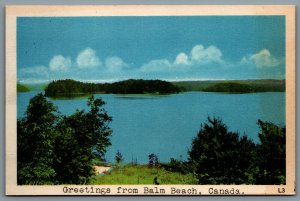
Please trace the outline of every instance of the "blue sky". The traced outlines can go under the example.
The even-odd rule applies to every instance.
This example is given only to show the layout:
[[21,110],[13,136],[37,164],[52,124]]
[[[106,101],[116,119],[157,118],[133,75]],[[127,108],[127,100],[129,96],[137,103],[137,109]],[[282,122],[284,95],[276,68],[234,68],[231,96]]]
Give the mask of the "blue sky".
[[153,79],[178,80],[236,79],[285,79],[285,16],[168,16],[161,17],[18,17],[17,22],[17,74],[19,82],[43,82],[51,80],[70,78],[85,81],[105,82],[132,78]]

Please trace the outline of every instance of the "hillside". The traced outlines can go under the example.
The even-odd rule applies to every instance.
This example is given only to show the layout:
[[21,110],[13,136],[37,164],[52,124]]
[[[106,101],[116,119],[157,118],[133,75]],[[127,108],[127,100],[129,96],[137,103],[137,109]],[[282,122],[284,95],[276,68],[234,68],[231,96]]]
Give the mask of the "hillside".
[[132,165],[128,164],[124,166],[119,168],[113,168],[112,171],[105,172],[103,175],[98,175],[93,177],[91,181],[91,185],[107,185],[124,184],[122,185],[129,184],[146,184],[150,185],[153,184],[154,178],[157,177],[158,182],[161,184],[197,184],[196,178],[191,174],[185,174],[177,172],[168,171],[163,168],[155,167],[150,167],[147,165]]
[[29,92],[30,90],[30,88],[28,86],[20,84],[17,84],[17,92]]

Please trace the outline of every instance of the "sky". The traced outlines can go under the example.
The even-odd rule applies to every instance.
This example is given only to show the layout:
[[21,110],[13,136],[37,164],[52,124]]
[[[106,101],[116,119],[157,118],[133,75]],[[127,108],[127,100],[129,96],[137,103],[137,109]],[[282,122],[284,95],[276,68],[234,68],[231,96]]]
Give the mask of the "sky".
[[173,81],[188,80],[272,79],[285,79],[285,16],[279,16],[151,16],[144,17],[125,16],[121,17],[17,17],[17,82],[30,83],[47,82],[60,79],[72,79],[91,82],[109,82],[127,79],[160,79]]

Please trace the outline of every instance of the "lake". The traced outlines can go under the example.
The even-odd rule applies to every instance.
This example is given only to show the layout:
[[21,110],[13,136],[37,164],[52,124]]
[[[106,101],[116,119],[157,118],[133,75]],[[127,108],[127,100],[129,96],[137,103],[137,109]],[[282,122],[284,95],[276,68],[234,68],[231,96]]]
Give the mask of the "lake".
[[[208,116],[213,117],[220,117],[228,127],[230,131],[238,131],[242,135],[246,135],[255,142],[259,142],[257,120],[269,121],[279,125],[285,125],[285,92],[279,92],[256,93],[242,94],[232,94],[201,92],[188,92],[162,96],[140,95],[95,94],[95,97],[100,97],[107,103],[104,107],[108,113],[113,119],[110,126],[113,130],[113,134],[111,138],[112,146],[110,146],[106,155],[107,162],[114,162],[114,156],[118,150],[122,153],[125,162],[137,161],[139,163],[147,163],[149,154],[153,153],[157,154],[160,161],[167,162],[172,158],[181,159],[186,159],[192,140],[197,134],[202,123],[206,121]],[[81,98],[60,100],[50,99],[58,108],[61,113],[67,115],[74,113],[76,109],[88,109],[86,103],[87,97]],[[25,93],[17,93],[17,114],[18,118],[23,116],[30,99],[39,92],[33,91]]]

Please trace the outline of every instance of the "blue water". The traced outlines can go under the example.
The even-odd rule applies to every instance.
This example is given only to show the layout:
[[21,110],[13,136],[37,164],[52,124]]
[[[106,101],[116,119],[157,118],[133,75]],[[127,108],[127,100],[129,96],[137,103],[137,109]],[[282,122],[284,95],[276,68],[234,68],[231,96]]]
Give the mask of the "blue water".
[[[110,125],[113,130],[113,134],[111,140],[112,144],[109,148],[106,156],[107,162],[114,162],[114,157],[118,149],[122,154],[126,163],[137,160],[138,163],[147,163],[149,154],[154,153],[158,155],[160,161],[167,162],[172,157],[178,159],[186,159],[192,140],[196,135],[200,128],[201,123],[205,122],[208,116],[221,118],[231,131],[238,131],[241,135],[245,134],[255,142],[259,142],[258,134],[259,128],[256,123],[258,119],[275,123],[279,125],[285,125],[285,93],[278,92],[238,94],[208,93],[204,92],[190,92],[163,96],[124,95],[102,94],[96,94],[95,97],[101,97],[107,103],[104,107],[113,120]],[[73,113],[77,109],[89,109],[86,105],[87,98],[77,98],[79,99],[56,100],[50,99],[58,108],[62,114],[69,115]],[[37,92],[17,93],[17,116],[22,117],[30,100]]]

